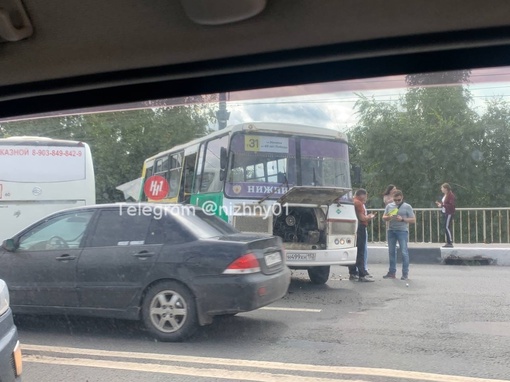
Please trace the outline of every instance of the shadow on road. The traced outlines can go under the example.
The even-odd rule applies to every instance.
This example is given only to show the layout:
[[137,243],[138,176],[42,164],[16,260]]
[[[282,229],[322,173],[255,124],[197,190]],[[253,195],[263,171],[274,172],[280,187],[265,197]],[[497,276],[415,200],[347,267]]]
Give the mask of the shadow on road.
[[275,341],[282,337],[289,327],[282,322],[268,319],[261,319],[239,315],[228,317],[216,317],[214,323],[208,326],[201,327],[195,335],[189,342],[209,342],[213,341],[245,342],[247,341],[254,342],[262,340],[263,336],[265,341],[269,338]]
[[[154,338],[146,331],[141,323],[136,321],[69,316],[46,316],[16,315],[15,321],[21,337],[25,334],[62,337],[70,336],[75,340],[82,338],[108,340],[137,340],[153,342]],[[258,340],[264,332],[264,337],[271,336],[280,337],[281,333],[285,331],[287,326],[281,323],[270,320],[242,316],[228,317],[216,317],[213,324],[199,328],[194,336],[186,341],[188,343],[201,342]]]
[[119,339],[132,339],[134,336],[143,339],[151,339],[150,335],[143,330],[141,323],[129,320],[121,320],[102,318],[95,318],[74,316],[56,315],[58,316],[39,315],[35,316],[31,315],[17,315],[15,317],[15,322],[21,335],[26,332],[34,333],[62,335],[70,335],[74,337],[91,337]]

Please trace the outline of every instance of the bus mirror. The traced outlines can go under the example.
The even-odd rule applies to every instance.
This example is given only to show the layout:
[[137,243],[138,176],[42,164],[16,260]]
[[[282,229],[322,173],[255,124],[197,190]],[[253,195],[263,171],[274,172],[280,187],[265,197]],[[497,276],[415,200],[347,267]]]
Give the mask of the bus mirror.
[[357,165],[353,165],[352,168],[352,184],[358,186],[360,186],[362,181],[362,178],[361,167]]
[[17,245],[16,247],[15,243],[14,239],[8,239],[3,241],[2,247],[6,250],[10,252],[15,252],[15,250],[17,249]]
[[225,147],[221,147],[220,150],[220,181],[223,181],[226,177],[226,173],[228,162],[228,155],[227,150]]
[[227,150],[225,147],[221,147],[220,152],[220,166],[221,170],[226,171],[228,163],[228,155]]

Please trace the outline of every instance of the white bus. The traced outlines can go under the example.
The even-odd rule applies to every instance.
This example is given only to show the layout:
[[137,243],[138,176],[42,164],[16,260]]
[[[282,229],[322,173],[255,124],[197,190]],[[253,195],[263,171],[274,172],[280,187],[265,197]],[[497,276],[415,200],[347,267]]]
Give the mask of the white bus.
[[91,204],[95,204],[95,180],[91,152],[89,146],[83,142],[37,137],[20,136],[0,139],[0,241],[5,240],[35,221],[53,212],[63,209]]
[[[287,266],[296,269],[306,269],[312,282],[322,284],[328,280],[331,265],[350,265],[356,263],[356,235],[357,222],[352,199],[348,146],[345,134],[327,128],[278,123],[259,123],[255,122],[232,126],[153,156],[145,161],[142,176],[145,181],[155,174],[166,178],[170,187],[163,201],[189,203],[200,206],[207,212],[221,217],[242,231],[274,234],[281,237],[286,248]],[[151,200],[143,194],[142,185],[141,200]]]

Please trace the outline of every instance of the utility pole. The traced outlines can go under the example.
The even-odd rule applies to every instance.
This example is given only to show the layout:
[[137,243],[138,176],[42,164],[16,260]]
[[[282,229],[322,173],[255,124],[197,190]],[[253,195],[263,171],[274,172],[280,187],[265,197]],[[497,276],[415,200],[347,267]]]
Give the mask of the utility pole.
[[219,109],[216,113],[216,117],[218,122],[218,128],[219,130],[224,129],[227,125],[228,120],[231,113],[227,111],[226,105],[227,97],[227,93],[219,93]]

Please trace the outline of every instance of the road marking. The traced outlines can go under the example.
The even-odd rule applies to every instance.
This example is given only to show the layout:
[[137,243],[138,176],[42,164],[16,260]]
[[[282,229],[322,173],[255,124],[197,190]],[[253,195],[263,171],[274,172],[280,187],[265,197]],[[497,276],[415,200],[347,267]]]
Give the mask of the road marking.
[[308,312],[319,313],[323,310],[321,309],[313,309],[299,308],[295,308],[275,307],[263,307],[259,309],[265,310],[282,311],[287,311],[304,312]]
[[[62,358],[42,356],[28,356],[23,359],[24,362],[29,362],[51,364],[57,364],[69,366],[91,367],[123,370],[163,374],[184,375],[197,377],[229,379],[240,381],[253,381],[270,382],[274,381],[283,382],[351,382],[354,380],[310,377],[306,377],[297,375],[234,370],[203,368],[184,367],[172,365],[168,365],[126,362],[73,358]],[[369,381],[357,379],[353,382],[369,382]]]
[[[273,381],[287,382],[287,379],[275,379],[275,375],[282,378],[290,377],[289,382],[296,381],[305,382],[307,379],[297,379],[298,375],[274,374],[263,372],[256,372],[195,368],[190,368],[174,366],[175,363],[192,363],[206,365],[224,366],[280,370],[296,372],[309,372],[314,373],[313,381],[343,381],[338,379],[317,378],[319,373],[357,375],[363,377],[371,376],[435,382],[509,382],[503,380],[449,375],[378,368],[349,367],[345,366],[331,366],[263,361],[207,357],[201,357],[151,353],[127,352],[50,346],[23,344],[22,349],[24,353],[23,358],[24,362],[70,365],[120,369],[134,368],[128,370],[150,371],[171,374],[178,374],[200,376],[204,369],[213,373],[221,371],[227,376],[217,378],[226,378],[242,380]],[[39,352],[58,353],[68,355],[111,357],[157,361],[164,361],[173,365],[168,365],[111,361],[77,358],[52,357],[40,354],[30,354],[30,352]],[[269,375],[270,379],[261,379],[261,377]],[[253,373],[257,374],[256,379],[252,379]],[[236,376],[234,378],[232,372],[236,372]]]

